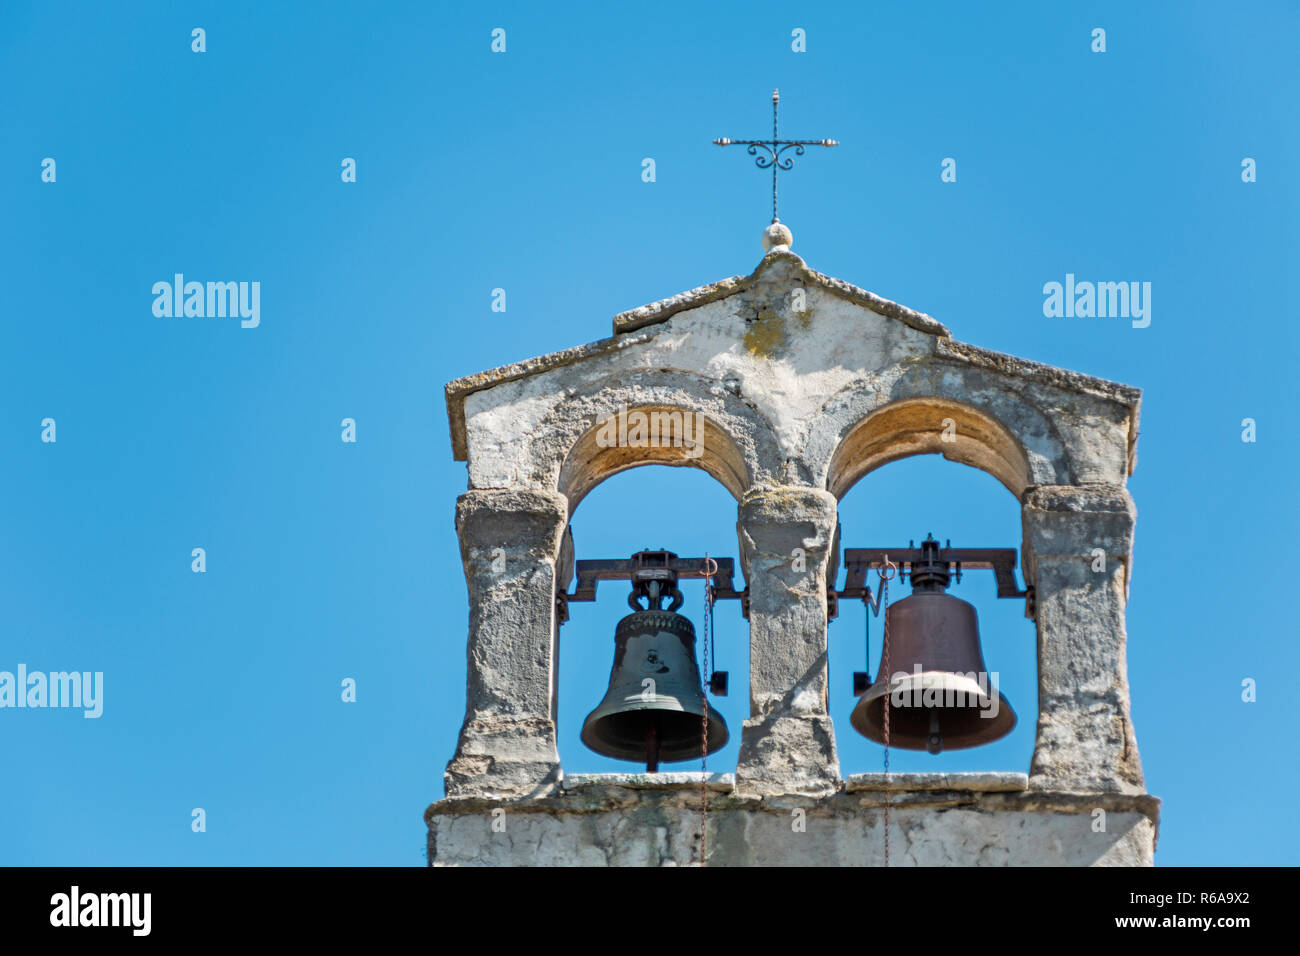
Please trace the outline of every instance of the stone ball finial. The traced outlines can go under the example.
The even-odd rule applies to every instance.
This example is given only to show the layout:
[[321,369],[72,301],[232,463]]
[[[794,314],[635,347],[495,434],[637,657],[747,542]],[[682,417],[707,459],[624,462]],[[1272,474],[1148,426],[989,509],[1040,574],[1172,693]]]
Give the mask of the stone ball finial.
[[779,221],[775,221],[765,228],[762,237],[762,246],[766,253],[777,247],[789,249],[792,244],[793,238],[791,230]]

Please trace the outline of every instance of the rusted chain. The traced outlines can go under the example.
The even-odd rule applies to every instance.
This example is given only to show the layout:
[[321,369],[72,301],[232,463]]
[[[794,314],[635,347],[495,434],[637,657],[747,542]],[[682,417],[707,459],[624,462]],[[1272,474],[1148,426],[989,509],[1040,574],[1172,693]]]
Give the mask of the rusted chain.
[[883,820],[884,850],[884,867],[890,867],[890,776],[889,765],[890,721],[890,700],[892,696],[892,686],[891,682],[888,604],[888,583],[898,574],[898,568],[885,554],[884,565],[880,571],[879,595],[885,618],[882,641],[883,645],[881,670],[886,682],[886,693],[883,703],[884,785]]
[[705,603],[702,640],[703,644],[703,670],[701,676],[702,703],[701,792],[701,816],[700,867],[707,867],[707,797],[708,775],[707,767],[709,711],[708,696],[710,657],[713,627],[713,608],[714,598],[713,577],[718,569],[718,564],[705,553],[704,557]]

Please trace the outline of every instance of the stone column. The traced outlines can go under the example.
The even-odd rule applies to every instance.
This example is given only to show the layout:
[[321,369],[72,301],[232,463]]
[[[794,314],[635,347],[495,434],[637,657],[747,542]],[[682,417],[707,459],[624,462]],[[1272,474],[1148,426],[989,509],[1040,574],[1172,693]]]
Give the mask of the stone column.
[[556,786],[560,775],[554,714],[554,640],[556,632],[556,566],[568,518],[567,499],[561,495],[528,491],[469,491],[458,498],[456,522],[469,592],[468,680],[466,714],[456,752],[445,772],[447,796],[511,797],[543,794]]
[[743,726],[737,775],[737,790],[748,793],[828,793],[840,787],[840,775],[827,694],[827,569],[837,521],[837,500],[825,490],[791,487],[748,492],[740,502],[738,526],[742,563],[749,592],[750,650],[750,717]]
[[1024,563],[1027,581],[1035,587],[1039,686],[1037,735],[1030,776],[1030,788],[1069,791],[1144,793],[1145,787],[1131,719],[1127,678],[1125,610],[1136,511],[1129,495],[1121,485],[1039,486],[1029,489],[1023,501]]

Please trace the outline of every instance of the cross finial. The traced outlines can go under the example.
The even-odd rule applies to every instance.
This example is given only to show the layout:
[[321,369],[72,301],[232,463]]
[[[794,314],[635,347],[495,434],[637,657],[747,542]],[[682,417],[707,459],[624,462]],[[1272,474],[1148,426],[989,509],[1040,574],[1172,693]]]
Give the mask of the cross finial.
[[840,144],[833,139],[813,140],[782,140],[778,138],[779,90],[774,89],[772,94],[773,116],[773,139],[766,141],[750,140],[714,139],[714,143],[720,146],[745,145],[749,155],[756,157],[756,165],[760,168],[772,168],[772,201],[773,207],[772,224],[778,224],[778,171],[787,171],[793,168],[793,156],[782,158],[782,154],[791,149],[798,155],[803,155],[807,145],[832,147]]

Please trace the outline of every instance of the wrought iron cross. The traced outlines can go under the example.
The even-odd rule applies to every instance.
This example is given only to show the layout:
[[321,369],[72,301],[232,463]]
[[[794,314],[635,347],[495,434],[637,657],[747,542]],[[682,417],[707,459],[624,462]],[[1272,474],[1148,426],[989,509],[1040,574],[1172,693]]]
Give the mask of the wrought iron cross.
[[[795,155],[803,155],[807,145],[830,147],[839,145],[838,141],[830,139],[816,140],[779,140],[778,135],[778,118],[779,90],[774,90],[772,95],[773,113],[773,135],[770,141],[715,139],[714,143],[719,146],[746,145],[748,154],[756,157],[756,165],[760,168],[772,168],[772,181],[773,223],[778,223],[778,171],[783,170],[787,171],[793,168],[793,156],[782,159],[782,154],[793,148]],[[760,149],[766,153],[759,153]]]

